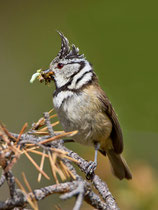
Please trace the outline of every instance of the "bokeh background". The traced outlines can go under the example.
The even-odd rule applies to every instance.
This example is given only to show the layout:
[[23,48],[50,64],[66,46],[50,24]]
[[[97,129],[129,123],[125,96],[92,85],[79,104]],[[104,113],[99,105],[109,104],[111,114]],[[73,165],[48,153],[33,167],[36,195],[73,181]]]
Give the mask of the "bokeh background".
[[[43,112],[52,109],[52,93],[54,88],[53,84],[49,87],[36,81],[32,86],[29,82],[31,75],[39,68],[47,68],[50,62],[56,55],[60,48],[60,38],[56,30],[62,31],[69,39],[71,43],[74,43],[92,64],[99,78],[101,85],[109,97],[118,115],[123,130],[125,146],[124,154],[130,166],[133,173],[133,180],[129,182],[125,180],[121,181],[117,180],[112,175],[107,160],[103,156],[99,155],[99,162],[96,172],[102,179],[106,181],[109,187],[121,209],[132,210],[156,210],[158,207],[158,178],[157,180],[158,160],[157,154],[158,146],[158,96],[157,98],[158,68],[157,58],[158,54],[158,2],[153,0],[149,1],[101,0],[82,0],[78,1],[70,0],[65,1],[51,0],[40,1],[34,0],[7,0],[0,0],[0,114],[0,119],[10,131],[19,132],[24,123],[28,122],[30,126],[41,117]],[[37,171],[26,158],[21,158],[13,171],[20,180],[21,178],[21,171],[24,171],[33,189],[48,184],[54,180],[47,182],[43,179],[41,184],[37,183]],[[62,201],[53,195],[39,203],[40,209],[56,209],[55,204],[59,205],[63,209],[72,209],[74,200],[66,201]],[[94,150],[78,144],[70,144],[69,147],[77,151],[80,155],[89,160],[93,160]],[[0,200],[4,199],[8,196],[5,186],[0,190]],[[82,209],[92,209],[88,205],[84,204]],[[51,174],[50,169],[46,165],[46,171]],[[61,129],[60,126],[55,129]]]

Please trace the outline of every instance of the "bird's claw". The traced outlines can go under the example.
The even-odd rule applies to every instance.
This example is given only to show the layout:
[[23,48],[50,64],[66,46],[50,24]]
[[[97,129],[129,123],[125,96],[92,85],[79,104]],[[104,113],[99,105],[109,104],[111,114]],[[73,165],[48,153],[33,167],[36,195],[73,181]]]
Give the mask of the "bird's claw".
[[89,161],[88,166],[87,164],[87,169],[86,178],[89,180],[93,175],[97,165],[97,163],[92,161]]

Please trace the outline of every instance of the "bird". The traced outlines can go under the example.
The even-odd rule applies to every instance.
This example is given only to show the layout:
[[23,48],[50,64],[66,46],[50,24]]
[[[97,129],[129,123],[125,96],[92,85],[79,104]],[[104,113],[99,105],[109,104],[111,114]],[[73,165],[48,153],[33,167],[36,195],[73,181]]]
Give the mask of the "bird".
[[98,151],[100,152],[109,159],[113,174],[122,181],[123,178],[132,179],[132,175],[128,166],[121,154],[123,151],[123,136],[121,127],[116,114],[108,97],[99,84],[99,81],[90,62],[85,58],[84,54],[79,54],[79,49],[73,44],[70,46],[68,39],[64,35],[64,34],[58,31],[61,38],[61,48],[56,57],[52,60],[48,69],[41,71],[41,74],[46,83],[53,80],[55,84],[55,90],[53,94],[53,103],[63,129],[67,132],[77,130],[78,132],[73,137],[73,141],[89,146],[93,146],[95,149],[95,154],[94,163],[97,163],[97,157]]

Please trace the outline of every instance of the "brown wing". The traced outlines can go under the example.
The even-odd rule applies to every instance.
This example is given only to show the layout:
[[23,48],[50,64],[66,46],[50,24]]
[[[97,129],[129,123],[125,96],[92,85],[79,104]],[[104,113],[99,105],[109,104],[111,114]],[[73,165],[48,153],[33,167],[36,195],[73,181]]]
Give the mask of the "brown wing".
[[97,92],[99,93],[98,97],[99,99],[103,105],[103,110],[108,116],[111,120],[113,125],[111,136],[112,141],[113,143],[114,151],[118,154],[122,153],[123,149],[123,137],[121,128],[116,114],[113,108],[112,107],[111,103],[106,95],[103,90],[99,87],[97,87],[101,90]]

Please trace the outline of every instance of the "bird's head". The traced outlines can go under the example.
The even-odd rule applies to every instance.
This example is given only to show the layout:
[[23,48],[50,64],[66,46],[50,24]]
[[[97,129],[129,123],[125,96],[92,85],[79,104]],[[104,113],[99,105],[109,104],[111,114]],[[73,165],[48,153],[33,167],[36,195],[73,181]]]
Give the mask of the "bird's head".
[[54,82],[55,80],[56,88],[59,88],[71,82],[75,76],[76,75],[84,68],[86,67],[86,69],[91,69],[91,65],[89,63],[85,58],[83,54],[79,54],[79,50],[74,44],[70,47],[68,39],[60,32],[58,32],[61,38],[61,48],[57,55],[52,61],[50,64],[50,65],[49,69],[42,71],[41,74],[45,81],[50,82],[53,78]]

